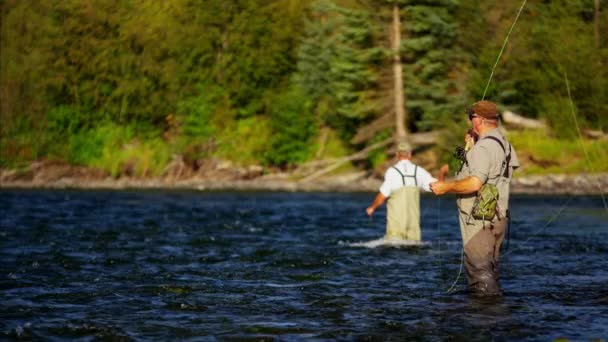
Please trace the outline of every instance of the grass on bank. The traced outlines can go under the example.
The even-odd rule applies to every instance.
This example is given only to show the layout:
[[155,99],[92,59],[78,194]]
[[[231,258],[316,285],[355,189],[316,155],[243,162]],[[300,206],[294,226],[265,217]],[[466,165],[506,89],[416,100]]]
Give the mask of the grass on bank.
[[[15,168],[26,167],[31,161],[43,159],[64,160],[72,164],[93,167],[104,170],[114,177],[125,175],[140,177],[160,176],[175,155],[187,155],[187,148],[192,145],[193,141],[178,141],[164,138],[161,134],[147,134],[137,133],[133,128],[121,126],[111,123],[106,123],[87,131],[82,131],[60,137],[33,133],[27,134],[25,130],[10,139],[3,137],[1,142],[0,165],[5,168]],[[608,139],[570,139],[554,137],[549,132],[542,130],[527,130],[521,131],[509,130],[507,134],[517,152],[522,167],[514,175],[520,177],[530,175],[591,173],[608,172]],[[271,133],[266,122],[253,120],[245,120],[239,124],[217,132],[213,138],[217,144],[214,150],[192,157],[205,158],[211,157],[231,161],[238,165],[260,164],[261,157],[269,147],[266,143]],[[322,144],[320,139],[312,143],[308,160],[339,158],[351,153],[333,131],[329,131]],[[382,148],[368,156],[371,167],[376,167],[386,161],[387,156]],[[331,173],[353,172],[356,168],[352,163],[348,163]]]
[[526,130],[522,131],[510,131],[507,135],[517,152],[521,167],[515,175],[520,176],[530,175],[561,174],[592,173],[608,172],[608,139],[604,138],[596,140],[586,139],[562,139],[550,136],[545,130]]

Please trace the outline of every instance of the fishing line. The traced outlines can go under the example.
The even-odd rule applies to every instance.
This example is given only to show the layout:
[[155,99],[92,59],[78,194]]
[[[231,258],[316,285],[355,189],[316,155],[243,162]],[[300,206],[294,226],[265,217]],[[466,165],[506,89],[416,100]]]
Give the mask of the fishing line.
[[441,198],[437,196],[437,228],[438,244],[437,249],[438,247],[440,269],[442,269],[442,265],[441,246],[441,231],[440,227],[441,227],[440,217],[441,217],[440,213],[441,209],[440,202]]
[[[581,131],[578,122],[575,112],[574,105],[571,95],[567,73],[564,72],[564,76],[568,95],[571,112],[577,131],[581,147],[585,156],[587,166],[589,171],[593,172],[590,161],[590,159],[585,148]],[[598,179],[598,186],[605,210],[608,212],[608,206],[601,185]]]
[[[569,204],[573,197],[574,196],[570,195],[567,200],[558,211],[557,214],[556,214],[547,221],[544,226],[539,229],[531,234],[530,235],[527,239],[522,242],[520,246],[518,246],[518,249],[522,249],[521,247],[527,243],[531,238],[537,235],[543,230],[548,227],[551,223],[557,219]],[[511,250],[501,254],[504,256],[509,254],[512,250]]]
[[[571,94],[567,73],[564,72],[564,78],[568,96],[571,112],[575,126],[577,130],[579,141],[582,149],[585,156],[587,167],[592,173],[593,171],[591,167],[590,159],[584,145],[581,131],[578,122],[575,111],[574,103]],[[552,217],[546,222],[544,226],[539,229],[531,234],[521,245],[525,245],[531,238],[539,233],[550,225],[554,221],[558,218],[568,205],[574,196],[571,194],[568,199],[562,207],[558,210],[557,214]],[[600,183],[598,185],[604,206],[604,207],[608,212],[608,206],[602,189]],[[510,252],[506,252],[502,255],[506,255]]]
[[[439,270],[443,268],[442,256],[441,251],[441,223],[440,219],[441,215],[441,197],[437,197],[437,234],[439,238],[438,241],[439,267]],[[448,294],[452,292],[455,286],[459,280],[462,272],[464,256],[464,249],[462,249],[461,254],[461,261],[457,278],[446,292]]]
[[503,53],[507,43],[510,35],[513,30],[514,27],[517,22],[524,7],[528,0],[524,0],[521,6],[513,23],[512,24],[504,41],[502,47],[500,51],[493,67],[482,97],[482,100],[484,100],[496,68]]
[[450,288],[446,291],[447,294],[451,293],[459,280],[462,273],[463,266],[464,262],[464,248],[462,248],[461,253],[461,259],[460,266],[457,278],[455,280],[452,284]]

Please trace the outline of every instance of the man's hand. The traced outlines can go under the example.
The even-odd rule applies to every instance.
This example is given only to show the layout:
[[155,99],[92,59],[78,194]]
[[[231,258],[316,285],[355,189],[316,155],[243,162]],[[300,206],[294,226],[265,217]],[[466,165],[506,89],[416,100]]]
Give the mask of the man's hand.
[[366,212],[368,216],[371,216],[378,207],[383,204],[386,198],[381,192],[378,192],[378,193],[375,198],[371,205],[366,209]]
[[450,184],[446,182],[442,181],[438,181],[430,184],[431,191],[436,195],[442,195],[446,193],[450,188]]
[[474,138],[471,135],[467,134],[465,136],[465,151],[468,151],[474,146],[475,142]]

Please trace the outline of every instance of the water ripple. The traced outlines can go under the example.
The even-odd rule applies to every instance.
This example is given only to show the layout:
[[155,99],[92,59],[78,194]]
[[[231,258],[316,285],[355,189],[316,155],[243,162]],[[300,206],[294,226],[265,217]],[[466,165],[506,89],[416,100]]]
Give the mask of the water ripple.
[[[512,200],[514,217],[509,251],[503,254],[501,269],[504,298],[482,299],[467,295],[464,275],[459,276],[461,244],[453,201],[422,196],[423,244],[415,245],[383,241],[385,207],[381,208],[371,221],[363,212],[374,194],[284,193],[206,193],[182,191],[77,191],[1,190],[0,195],[0,257],[0,336],[7,339],[202,340],[275,340],[513,340],[542,341],[563,338],[574,340],[605,339],[608,335],[608,229],[605,224],[608,218],[599,197],[575,197],[557,221],[541,229],[565,201],[566,197],[515,196]],[[448,294],[447,289],[457,279],[456,291]]]

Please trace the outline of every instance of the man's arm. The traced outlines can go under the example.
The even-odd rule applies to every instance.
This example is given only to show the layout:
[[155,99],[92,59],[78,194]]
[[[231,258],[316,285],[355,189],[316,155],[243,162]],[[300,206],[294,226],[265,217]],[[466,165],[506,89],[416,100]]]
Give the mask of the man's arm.
[[456,181],[447,181],[449,182],[441,181],[435,182],[430,185],[432,191],[437,195],[441,195],[446,193],[463,194],[468,194],[477,192],[481,188],[483,184],[481,180],[474,176],[470,176],[463,179]]
[[383,204],[386,199],[386,198],[383,194],[379,192],[375,198],[373,202],[366,210],[367,215],[370,216],[371,216],[378,207]]

